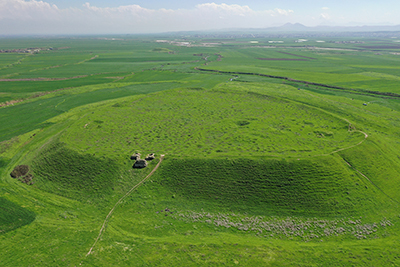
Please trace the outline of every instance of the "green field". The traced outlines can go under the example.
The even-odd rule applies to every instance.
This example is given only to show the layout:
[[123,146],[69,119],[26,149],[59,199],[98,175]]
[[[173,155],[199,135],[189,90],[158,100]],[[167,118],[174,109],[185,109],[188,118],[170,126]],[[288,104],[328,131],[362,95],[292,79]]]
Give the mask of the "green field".
[[[245,38],[211,38],[143,35],[139,36],[121,36],[113,40],[82,36],[75,38],[0,38],[0,49],[42,48],[38,53],[0,53],[0,266],[7,266],[362,266],[400,266],[400,141],[400,82],[398,49],[391,47],[389,38],[371,38],[362,44],[334,43],[354,39],[319,37],[299,45],[294,37],[274,38],[284,42],[271,45],[269,38],[260,38],[256,44]],[[130,156],[139,152],[142,158],[151,153],[156,155],[146,168],[134,168]],[[27,171],[15,178],[14,167]]]

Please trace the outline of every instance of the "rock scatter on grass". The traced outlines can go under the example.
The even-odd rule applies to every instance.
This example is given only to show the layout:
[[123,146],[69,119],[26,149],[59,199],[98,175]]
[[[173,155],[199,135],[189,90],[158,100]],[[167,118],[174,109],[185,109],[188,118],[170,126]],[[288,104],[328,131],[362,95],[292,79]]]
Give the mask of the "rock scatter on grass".
[[300,219],[292,217],[283,218],[279,218],[259,216],[248,216],[237,214],[226,214],[220,213],[216,214],[205,212],[186,211],[175,213],[172,218],[190,223],[199,222],[210,224],[219,227],[231,228],[243,231],[249,231],[256,232],[257,235],[266,237],[287,238],[291,238],[300,237],[302,240],[307,241],[334,236],[347,235],[352,236],[357,239],[379,238],[379,232],[388,227],[393,225],[386,217],[377,223],[363,223],[360,219],[346,218],[334,220],[319,219],[315,218],[305,219]]
[[17,179],[23,183],[30,185],[32,185],[35,183],[31,180],[33,179],[33,175],[29,173],[30,169],[29,170],[29,166],[25,165],[17,165],[10,174],[11,177],[15,179]]
[[151,160],[155,159],[155,154],[153,153],[148,154],[145,159],[140,159],[141,154],[140,153],[136,153],[132,155],[131,155],[130,159],[133,160],[135,160],[135,162],[133,166],[133,168],[143,168],[147,167],[148,164],[147,161],[151,161]]

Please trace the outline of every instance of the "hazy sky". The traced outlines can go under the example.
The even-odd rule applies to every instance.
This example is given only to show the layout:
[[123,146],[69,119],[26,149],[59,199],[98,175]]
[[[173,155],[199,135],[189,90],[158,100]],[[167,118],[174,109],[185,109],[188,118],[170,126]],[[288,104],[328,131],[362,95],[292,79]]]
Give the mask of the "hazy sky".
[[98,0],[47,0],[43,1],[29,0],[0,0],[0,34],[52,34],[145,33],[177,31],[241,28],[262,28],[282,25],[286,23],[301,23],[307,26],[327,25],[338,26],[369,25],[395,25],[400,24],[400,0],[269,0],[257,1],[243,0],[216,2],[196,0],[171,0],[167,1],[155,0],[116,0],[112,1]]

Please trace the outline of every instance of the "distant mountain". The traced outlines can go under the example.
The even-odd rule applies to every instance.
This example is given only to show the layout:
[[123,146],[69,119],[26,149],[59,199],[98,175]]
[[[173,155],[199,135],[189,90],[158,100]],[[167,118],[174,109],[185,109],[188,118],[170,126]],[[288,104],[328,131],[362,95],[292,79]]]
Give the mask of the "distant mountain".
[[274,27],[264,28],[263,30],[269,31],[292,32],[368,32],[391,31],[400,31],[400,25],[390,26],[333,26],[322,26],[308,27],[302,24],[298,23],[292,24],[294,23],[287,23],[278,27]]
[[310,29],[309,28],[302,24],[298,23],[293,24],[291,23],[287,23],[282,26],[278,27],[275,28],[282,30],[291,31],[304,31],[308,29]]
[[378,35],[386,35],[389,33],[392,35],[400,36],[400,25],[388,26],[331,26],[325,25],[309,27],[299,23],[287,23],[280,26],[260,28],[228,28],[204,31],[188,31],[170,32],[165,34],[193,35],[206,36],[210,38],[217,36],[227,38],[253,37],[261,35],[264,36],[280,36],[283,34],[286,36],[295,36],[303,34],[309,34],[315,36],[321,35],[326,36],[330,35],[335,36],[342,34],[347,35]]

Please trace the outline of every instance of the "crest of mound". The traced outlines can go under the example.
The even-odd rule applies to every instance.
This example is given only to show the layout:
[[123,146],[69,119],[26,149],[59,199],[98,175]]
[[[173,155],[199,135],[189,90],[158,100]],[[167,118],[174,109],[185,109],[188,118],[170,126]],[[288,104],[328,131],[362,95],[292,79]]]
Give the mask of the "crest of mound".
[[288,158],[292,157],[300,158],[328,154],[340,149],[352,146],[363,140],[364,136],[360,132],[350,131],[349,122],[328,112],[290,100],[257,92],[221,88],[217,90],[194,90],[189,89],[176,89],[151,95],[130,97],[118,101],[118,108],[114,108],[115,102],[104,104],[88,113],[76,122],[61,139],[68,146],[81,149],[87,153],[117,158],[122,151],[153,151],[158,154],[179,155],[185,157],[199,156],[208,158],[227,157],[238,155]]

